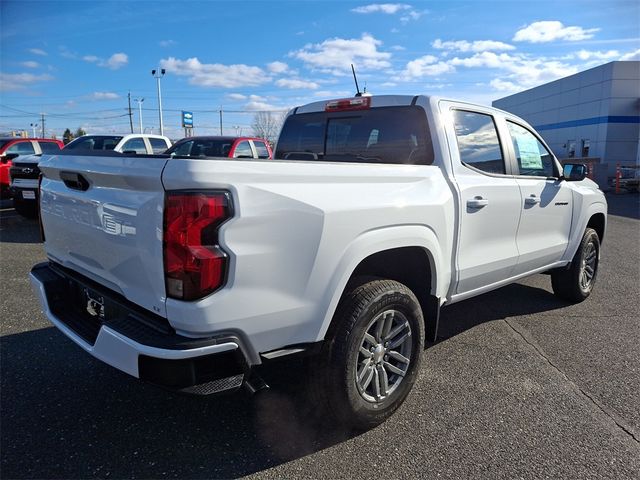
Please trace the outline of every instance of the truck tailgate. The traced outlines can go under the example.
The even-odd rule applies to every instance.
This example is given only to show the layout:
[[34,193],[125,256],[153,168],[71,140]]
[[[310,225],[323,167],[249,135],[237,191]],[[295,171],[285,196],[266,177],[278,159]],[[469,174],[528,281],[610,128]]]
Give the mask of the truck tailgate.
[[44,174],[41,186],[41,216],[45,234],[45,248],[49,258],[65,267],[72,269],[117,292],[133,302],[155,313],[166,317],[162,237],[164,193],[161,177],[167,158],[149,157],[55,155],[46,158],[38,165]]

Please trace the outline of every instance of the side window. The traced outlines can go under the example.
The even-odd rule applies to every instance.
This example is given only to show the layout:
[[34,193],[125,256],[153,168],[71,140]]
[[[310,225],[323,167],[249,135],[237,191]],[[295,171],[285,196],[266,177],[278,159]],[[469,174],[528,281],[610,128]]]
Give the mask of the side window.
[[150,143],[154,154],[160,154],[165,152],[169,147],[167,144],[165,140],[158,138],[149,138]]
[[55,153],[59,151],[60,150],[60,146],[55,142],[45,142],[39,141],[38,143],[43,153]]
[[514,123],[507,121],[507,123],[511,136],[519,170],[518,175],[549,177],[555,176],[553,157],[540,141],[528,130]]
[[233,157],[236,158],[253,158],[253,152],[250,145],[248,141],[243,141],[238,143],[235,150]]
[[27,155],[35,153],[34,147],[30,141],[23,142],[17,143],[7,149],[5,153],[10,153],[21,155]]
[[485,114],[460,110],[453,110],[455,130],[462,163],[488,173],[499,174],[505,174],[505,165],[495,124],[492,116]]
[[268,159],[269,157],[269,152],[266,145],[263,141],[259,141],[255,140],[253,141],[257,154],[258,154],[258,158],[263,159]]
[[143,138],[132,138],[123,145],[121,149],[123,151],[134,151],[138,154],[146,154],[147,152],[145,144]]

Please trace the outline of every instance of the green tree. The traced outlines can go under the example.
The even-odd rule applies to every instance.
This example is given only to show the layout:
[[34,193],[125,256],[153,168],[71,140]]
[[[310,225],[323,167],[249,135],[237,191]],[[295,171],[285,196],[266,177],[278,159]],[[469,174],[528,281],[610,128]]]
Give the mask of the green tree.
[[68,127],[64,132],[63,135],[63,142],[65,145],[74,139],[74,136]]
[[74,136],[76,138],[87,134],[86,133],[82,128],[83,127],[78,127],[78,128],[75,133]]

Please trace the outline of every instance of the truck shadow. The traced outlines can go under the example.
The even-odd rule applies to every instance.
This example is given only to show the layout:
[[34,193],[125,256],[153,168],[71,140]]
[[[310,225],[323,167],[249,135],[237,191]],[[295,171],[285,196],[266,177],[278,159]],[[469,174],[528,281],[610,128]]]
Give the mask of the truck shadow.
[[30,244],[41,243],[39,225],[37,219],[27,219],[19,215],[13,208],[12,199],[2,199],[0,202],[0,243],[25,243]]
[[[0,339],[2,394],[2,422],[1,439],[3,476],[7,478],[155,478],[167,476],[182,478],[233,478],[261,471],[322,450],[349,439],[356,435],[330,425],[313,414],[313,402],[301,403],[301,381],[305,371],[301,363],[289,362],[278,364],[269,371],[271,377],[278,377],[276,388],[250,396],[240,393],[215,397],[192,397],[175,394],[139,382],[97,361],[75,346],[54,327],[5,336]],[[564,306],[545,290],[517,284],[443,310],[439,341],[443,341],[482,323],[511,316],[551,310]]]

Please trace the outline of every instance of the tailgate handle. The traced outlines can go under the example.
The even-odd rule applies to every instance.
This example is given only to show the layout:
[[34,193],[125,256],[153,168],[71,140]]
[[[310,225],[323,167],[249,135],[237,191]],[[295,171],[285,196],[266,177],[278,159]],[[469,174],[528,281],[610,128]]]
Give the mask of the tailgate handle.
[[90,185],[86,178],[80,174],[76,172],[64,172],[60,172],[60,177],[66,186],[71,189],[83,191],[87,191]]

